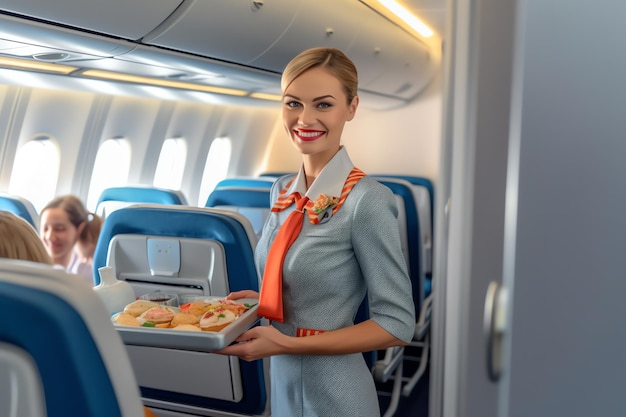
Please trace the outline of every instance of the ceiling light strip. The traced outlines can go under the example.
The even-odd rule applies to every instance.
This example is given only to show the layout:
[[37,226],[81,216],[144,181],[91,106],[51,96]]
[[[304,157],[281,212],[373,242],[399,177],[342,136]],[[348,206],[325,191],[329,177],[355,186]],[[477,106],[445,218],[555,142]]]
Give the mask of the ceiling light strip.
[[15,69],[20,69],[60,74],[68,74],[78,69],[77,67],[51,63],[42,62],[16,58],[0,56],[0,67]]
[[399,18],[422,36],[426,38],[433,36],[433,31],[425,24],[418,18],[404,7],[398,3],[394,0],[376,0],[386,8],[392,13]]
[[191,83],[179,81],[165,80],[154,78],[127,74],[100,70],[87,70],[82,72],[82,76],[91,78],[125,82],[171,88],[182,89],[212,93],[236,96],[244,96],[249,95],[247,91],[207,85]]

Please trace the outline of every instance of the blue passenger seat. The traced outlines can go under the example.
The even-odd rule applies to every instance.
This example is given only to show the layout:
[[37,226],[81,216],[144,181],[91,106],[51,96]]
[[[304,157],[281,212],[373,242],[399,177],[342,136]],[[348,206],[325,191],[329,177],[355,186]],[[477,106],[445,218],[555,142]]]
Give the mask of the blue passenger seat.
[[429,179],[421,177],[402,175],[376,175],[376,177],[383,178],[388,181],[399,180],[408,182],[413,192],[420,225],[420,242],[422,249],[422,266],[426,278],[424,290],[425,296],[429,295],[431,291],[432,267],[432,254],[434,230],[434,189],[432,183]]
[[114,329],[104,305],[90,286],[63,271],[47,265],[17,260],[0,259],[0,314],[4,317],[0,330],[0,416],[57,417],[79,416],[100,417],[136,417],[144,415],[140,394],[128,355],[120,337]]
[[[247,219],[240,214],[224,210],[175,205],[137,204],[114,211],[105,219],[94,257],[94,269],[111,265],[117,278],[131,284],[136,296],[157,291],[222,297],[233,291],[248,289],[258,290],[260,282],[253,258],[256,237]],[[144,401],[151,408],[165,410],[175,416],[225,415],[232,416],[267,415],[269,406],[267,398],[267,361],[259,360],[250,362],[189,347],[189,337],[197,345],[201,345],[208,332],[170,337],[167,343],[137,343],[136,336],[122,331]]]
[[231,188],[242,188],[247,189],[251,188],[270,189],[275,180],[274,178],[266,177],[233,177],[231,178],[227,178],[222,180],[217,183],[214,189]]
[[239,213],[246,217],[250,222],[258,239],[261,235],[264,224],[270,212],[270,186],[265,188],[258,184],[257,186],[249,187],[240,185],[236,186],[233,185],[216,187],[210,194],[204,206],[209,207],[223,209]]
[[[405,351],[404,361],[418,362],[416,370],[410,377],[406,378],[406,383],[402,389],[402,395],[409,396],[413,388],[425,372],[429,357],[430,345],[430,319],[432,298],[431,281],[430,275],[426,273],[424,260],[431,256],[432,238],[432,214],[430,199],[432,188],[425,187],[421,184],[415,184],[403,179],[392,176],[383,176],[375,175],[379,182],[391,189],[398,201],[399,215],[398,220],[400,224],[402,245],[407,261],[413,289],[413,297],[417,320],[413,339]],[[402,225],[404,220],[405,227],[403,231]],[[428,251],[423,247],[428,244]]]
[[39,215],[33,204],[28,200],[22,197],[16,195],[5,193],[0,193],[0,210],[8,211],[13,213],[29,222],[37,231],[39,227]]
[[187,199],[181,191],[147,186],[141,186],[129,186],[113,187],[103,190],[99,197],[96,208],[96,213],[104,218],[117,209],[137,203],[149,203],[179,205],[188,205]]

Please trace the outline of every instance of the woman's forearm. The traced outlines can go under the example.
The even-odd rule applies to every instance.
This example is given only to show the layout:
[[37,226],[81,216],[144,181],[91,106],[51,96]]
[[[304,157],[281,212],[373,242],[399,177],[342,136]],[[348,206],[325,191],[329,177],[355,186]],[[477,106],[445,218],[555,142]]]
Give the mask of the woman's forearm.
[[372,320],[367,320],[356,325],[332,331],[325,332],[314,336],[296,337],[289,338],[284,347],[286,354],[336,355],[341,354],[346,354],[384,349],[391,346],[404,346],[406,343],[396,338]]

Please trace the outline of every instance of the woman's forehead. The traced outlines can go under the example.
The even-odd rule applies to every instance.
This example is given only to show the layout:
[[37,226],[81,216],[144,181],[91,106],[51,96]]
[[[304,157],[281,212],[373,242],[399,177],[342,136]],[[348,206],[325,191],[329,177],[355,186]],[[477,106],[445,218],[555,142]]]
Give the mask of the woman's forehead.
[[292,82],[285,90],[284,95],[291,95],[303,99],[311,99],[322,96],[331,95],[337,99],[345,97],[341,81],[332,73],[322,68],[312,68],[299,75]]
[[47,223],[69,223],[69,217],[67,213],[61,208],[48,208],[42,213],[41,218],[42,222]]

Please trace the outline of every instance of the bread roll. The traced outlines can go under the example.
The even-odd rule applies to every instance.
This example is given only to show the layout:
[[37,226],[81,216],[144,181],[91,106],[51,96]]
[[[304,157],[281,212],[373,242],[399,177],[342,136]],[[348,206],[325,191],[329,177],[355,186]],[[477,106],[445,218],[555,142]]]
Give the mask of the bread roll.
[[214,306],[214,304],[201,301],[196,301],[189,303],[185,304],[180,307],[180,311],[186,313],[192,314],[198,317],[202,316],[205,313]]
[[137,318],[127,313],[118,313],[114,318],[114,323],[119,325],[126,326],[130,326],[139,327],[140,323],[137,319]]
[[204,331],[212,331],[217,332],[224,328],[233,322],[237,317],[233,312],[227,309],[223,308],[218,308],[216,309],[205,313],[200,320],[200,328]]
[[163,306],[158,305],[149,309],[139,316],[146,321],[154,324],[158,327],[166,327],[158,325],[165,324],[169,324],[175,315],[174,311],[170,308]]
[[170,325],[171,327],[175,327],[179,325],[186,324],[195,325],[199,323],[199,321],[198,317],[192,314],[188,313],[179,313],[175,314],[171,321]]
[[172,328],[173,330],[177,330],[194,331],[201,331],[200,327],[196,326],[198,325],[188,324],[180,324]]
[[139,317],[143,313],[151,308],[159,306],[157,303],[146,300],[137,300],[127,305],[124,309],[124,313],[127,313],[135,317]]

